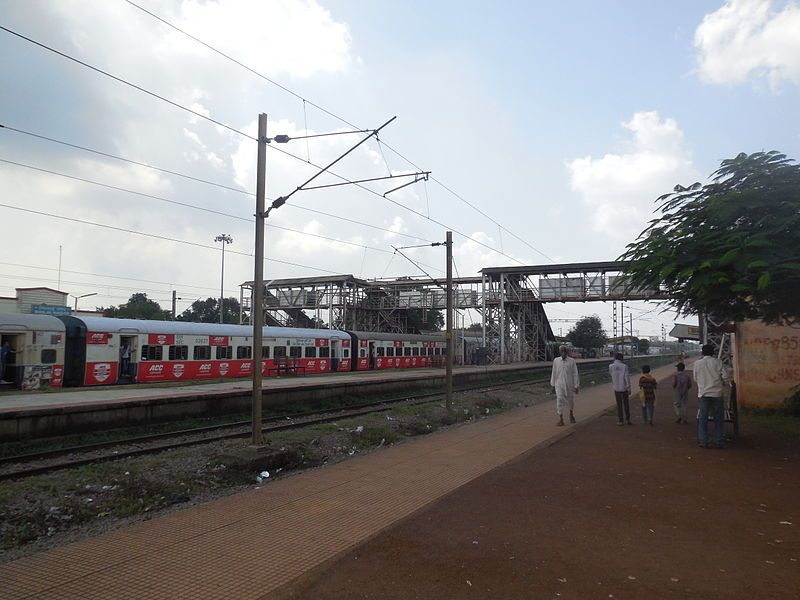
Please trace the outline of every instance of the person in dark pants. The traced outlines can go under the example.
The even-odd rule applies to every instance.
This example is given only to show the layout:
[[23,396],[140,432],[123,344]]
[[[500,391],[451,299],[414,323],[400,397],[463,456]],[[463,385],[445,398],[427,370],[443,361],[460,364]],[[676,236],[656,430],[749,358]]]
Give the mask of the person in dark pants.
[[693,367],[694,379],[697,386],[699,402],[698,439],[699,447],[709,448],[708,433],[708,419],[710,414],[714,421],[715,444],[717,448],[724,448],[724,410],[723,391],[726,378],[724,368],[720,360],[713,356],[714,346],[706,343],[702,348],[702,358],[694,363]]
[[656,390],[658,386],[657,381],[651,373],[651,368],[647,365],[642,365],[642,374],[639,380],[640,393],[640,397],[642,405],[642,410],[643,420],[645,424],[653,425],[654,408],[656,397]]
[[623,361],[623,355],[617,352],[614,356],[614,362],[609,367],[613,387],[617,406],[618,417],[618,421],[617,425],[624,425],[626,421],[631,426],[629,401],[630,391],[630,377],[628,368]]

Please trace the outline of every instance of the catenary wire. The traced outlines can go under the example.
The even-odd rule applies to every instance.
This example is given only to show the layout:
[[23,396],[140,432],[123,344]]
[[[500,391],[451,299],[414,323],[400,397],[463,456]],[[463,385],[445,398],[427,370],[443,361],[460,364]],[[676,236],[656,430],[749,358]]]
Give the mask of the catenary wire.
[[[44,216],[98,227],[142,236],[167,241],[218,251],[217,247],[181,239],[138,231],[116,226],[84,220],[26,208],[0,203],[1,207],[37,215]],[[276,263],[292,266],[310,269],[330,274],[338,275],[338,272],[284,260],[269,258],[265,258],[265,260]],[[252,254],[228,249],[227,253],[249,257],[253,258]]]
[[[256,197],[255,193],[216,182],[207,180],[173,170],[126,158],[99,150],[53,138],[7,125],[0,124],[0,129],[4,129],[54,143],[106,157],[190,180],[253,197]],[[288,205],[288,207],[316,214],[389,233],[412,239],[431,242],[422,237],[395,231],[390,229],[310,208],[298,205]],[[273,197],[266,200],[274,201]]]
[[[305,98],[292,90],[218,49],[132,1],[126,0],[128,4],[145,13],[165,25],[198,43],[211,51],[236,64],[242,68],[300,100],[305,104],[309,105],[334,118],[356,129],[360,128],[346,119]],[[555,260],[520,237],[501,224],[434,176],[430,178],[455,197],[492,222],[528,247],[552,262]],[[387,148],[418,170],[423,170],[396,149],[384,142]],[[388,165],[384,155],[384,162]]]
[[[254,141],[258,141],[258,139],[240,130],[162,96],[74,57],[1,25],[0,29],[31,43],[65,58],[157,99],[161,100],[173,106]],[[484,247],[500,254],[523,266],[523,262],[476,239],[456,229],[381,194],[332,171],[326,170],[332,175],[378,197],[386,200],[402,209],[413,213],[451,231]],[[289,156],[301,162],[321,169],[322,167],[297,155],[272,145],[268,145],[267,148]]]
[[[0,162],[41,172],[105,188],[151,199],[196,210],[247,222],[253,222],[254,219],[232,214],[178,201],[96,181],[90,179],[66,174],[51,170],[0,158]],[[385,249],[349,241],[337,239],[322,235],[273,224],[267,223],[266,227],[317,238],[336,243],[354,246],[368,250],[384,253],[392,253]]]

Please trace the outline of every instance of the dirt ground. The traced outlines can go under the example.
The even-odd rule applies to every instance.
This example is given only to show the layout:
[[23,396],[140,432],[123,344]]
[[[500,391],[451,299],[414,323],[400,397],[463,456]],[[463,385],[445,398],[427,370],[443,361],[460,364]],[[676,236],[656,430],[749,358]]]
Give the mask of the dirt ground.
[[573,434],[546,448],[536,450],[476,480],[280,591],[275,597],[299,599],[486,598],[518,599],[657,598],[747,599],[800,598],[800,447],[797,437],[780,433],[762,417],[743,417],[741,437],[723,450],[697,448],[694,425],[675,425],[670,403],[661,399],[656,408],[655,427],[643,426],[636,410],[634,426],[616,427],[616,415],[606,415],[574,430]]

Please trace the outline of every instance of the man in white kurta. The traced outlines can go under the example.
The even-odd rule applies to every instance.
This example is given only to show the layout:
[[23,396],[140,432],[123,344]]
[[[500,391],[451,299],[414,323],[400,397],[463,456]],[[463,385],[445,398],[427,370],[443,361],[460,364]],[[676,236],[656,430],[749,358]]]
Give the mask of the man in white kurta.
[[558,426],[564,426],[563,411],[568,407],[571,424],[576,422],[573,412],[574,408],[574,397],[579,391],[579,376],[576,361],[567,355],[567,348],[564,346],[560,346],[560,357],[556,358],[553,364],[550,384],[555,390],[556,395],[557,411],[559,418]]

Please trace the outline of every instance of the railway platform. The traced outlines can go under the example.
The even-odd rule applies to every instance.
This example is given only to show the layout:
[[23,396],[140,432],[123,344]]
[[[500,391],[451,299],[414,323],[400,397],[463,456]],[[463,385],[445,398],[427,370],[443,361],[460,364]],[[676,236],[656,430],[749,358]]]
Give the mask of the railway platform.
[[[101,388],[73,388],[53,392],[0,394],[0,442],[50,437],[191,418],[203,418],[251,412],[252,382],[240,379],[213,383],[196,383],[177,386],[165,385],[108,386]],[[299,376],[291,375],[264,379],[265,404],[276,406],[292,403],[306,403],[344,396],[357,397],[408,393],[444,384],[445,371],[440,368],[399,369]],[[534,370],[548,371],[550,363],[525,362],[503,365],[481,366],[462,366],[454,369],[454,382],[460,386],[488,382],[496,378]],[[607,363],[606,359],[590,359],[582,362]]]
[[[579,430],[613,404],[609,384],[587,388],[581,392],[576,409],[578,425],[555,427],[554,402],[513,410],[497,416],[456,426],[429,436],[423,436],[349,460],[274,481],[251,490],[22,559],[0,566],[0,586],[6,599],[169,598],[220,598],[269,599],[279,588],[482,475],[538,447],[552,443]],[[656,377],[664,377],[672,367],[655,369]]]

